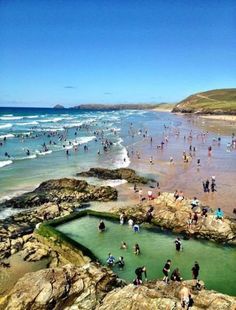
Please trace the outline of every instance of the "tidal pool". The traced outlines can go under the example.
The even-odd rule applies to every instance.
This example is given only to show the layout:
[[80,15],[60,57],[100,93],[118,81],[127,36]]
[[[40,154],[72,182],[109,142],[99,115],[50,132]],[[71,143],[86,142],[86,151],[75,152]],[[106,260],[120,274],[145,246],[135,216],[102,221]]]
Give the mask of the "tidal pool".
[[[200,266],[200,274],[199,278],[204,281],[207,288],[231,295],[236,295],[236,251],[235,247],[219,245],[212,242],[192,240],[183,241],[183,251],[176,252],[174,242],[176,235],[169,233],[164,233],[154,228],[150,229],[145,228],[141,228],[139,233],[134,233],[132,229],[126,225],[121,225],[117,222],[107,219],[104,220],[106,227],[106,231],[101,234],[98,230],[98,225],[100,218],[88,215],[57,226],[54,228],[70,238],[89,249],[104,266],[109,252],[118,260],[119,256],[123,256],[125,261],[125,269],[119,270],[118,266],[113,267],[113,271],[118,274],[120,278],[131,281],[135,278],[134,270],[138,267],[144,265],[147,267],[148,280],[163,278],[162,270],[167,258],[172,260],[171,272],[175,267],[179,268],[183,279],[192,279],[192,274],[191,270],[196,259]],[[133,248],[135,243],[139,244],[141,251],[139,256],[135,255]],[[125,241],[128,246],[127,250],[120,250],[121,241]]]

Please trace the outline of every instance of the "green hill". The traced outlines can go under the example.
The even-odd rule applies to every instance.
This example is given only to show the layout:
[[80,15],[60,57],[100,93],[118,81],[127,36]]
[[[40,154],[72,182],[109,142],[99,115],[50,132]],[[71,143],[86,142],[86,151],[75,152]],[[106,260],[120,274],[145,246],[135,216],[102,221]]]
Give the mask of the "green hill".
[[219,89],[202,92],[192,95],[183,100],[176,105],[172,111],[173,112],[191,113],[208,114],[221,114],[236,115],[236,88],[232,88],[230,89]]

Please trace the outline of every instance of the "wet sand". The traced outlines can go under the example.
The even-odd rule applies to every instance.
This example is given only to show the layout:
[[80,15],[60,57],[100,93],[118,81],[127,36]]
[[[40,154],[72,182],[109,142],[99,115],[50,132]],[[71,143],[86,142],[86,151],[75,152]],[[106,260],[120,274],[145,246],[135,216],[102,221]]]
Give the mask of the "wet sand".
[[201,118],[210,119],[222,121],[236,122],[236,115],[202,115],[200,116]]
[[0,298],[4,296],[24,274],[42,269],[46,267],[49,261],[48,259],[42,259],[41,261],[33,262],[27,262],[22,259],[20,252],[18,253],[13,255],[9,257],[10,258],[3,261],[6,262],[10,263],[10,268],[4,268],[0,265]]
[[[232,212],[235,207],[236,193],[235,189],[236,179],[236,149],[228,150],[226,146],[231,139],[230,133],[234,132],[236,126],[231,126],[225,129],[224,124],[218,124],[216,136],[215,131],[215,122],[210,120],[205,120],[204,124],[197,118],[188,118],[183,128],[179,126],[180,134],[176,136],[174,127],[165,131],[164,136],[168,136],[168,141],[164,144],[163,149],[157,149],[157,146],[164,138],[162,134],[149,131],[149,136],[140,139],[140,141],[128,146],[131,162],[130,168],[135,169],[138,173],[149,174],[159,180],[161,191],[173,192],[177,189],[183,191],[186,197],[191,198],[195,196],[202,201],[202,203],[213,208],[221,207],[228,215],[232,215]],[[216,176],[217,192],[211,193],[204,193],[202,183],[207,179],[211,180],[211,176]],[[188,154],[190,145],[196,146],[196,153],[192,152],[192,158],[188,163],[184,163],[182,158],[183,150]],[[209,132],[203,139],[199,134],[204,130]],[[208,146],[212,145],[212,152],[210,157],[208,153]],[[192,140],[188,140],[187,136],[192,129]],[[215,138],[221,136],[221,143],[215,142]],[[153,166],[149,162],[151,155],[153,158]],[[201,161],[200,166],[196,165],[199,157]],[[170,163],[170,156],[174,159],[173,164]],[[137,150],[140,154],[140,160],[136,155]],[[150,135],[154,139],[150,144]],[[147,196],[147,191],[143,193]],[[158,191],[157,188],[154,193]]]

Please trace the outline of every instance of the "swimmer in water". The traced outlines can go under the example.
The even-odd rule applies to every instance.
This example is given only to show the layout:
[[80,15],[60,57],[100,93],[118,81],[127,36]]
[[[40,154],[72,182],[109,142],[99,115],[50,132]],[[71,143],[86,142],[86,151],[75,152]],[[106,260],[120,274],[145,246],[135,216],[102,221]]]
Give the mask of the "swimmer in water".
[[177,251],[179,252],[181,248],[182,243],[181,242],[180,238],[178,236],[175,241],[173,242],[175,242],[176,250]]
[[122,241],[121,244],[120,249],[127,249],[128,247],[126,243],[127,242]]
[[124,270],[123,269],[125,265],[124,259],[123,256],[120,256],[119,259],[115,264],[118,264],[120,270]]
[[98,228],[100,232],[104,232],[106,228],[105,225],[105,224],[102,219],[99,223],[99,224]]
[[139,245],[136,243],[134,247],[134,254],[139,255],[140,255],[141,252],[140,249]]
[[109,252],[108,257],[106,261],[109,267],[110,267],[114,266],[115,262],[115,257],[110,253]]

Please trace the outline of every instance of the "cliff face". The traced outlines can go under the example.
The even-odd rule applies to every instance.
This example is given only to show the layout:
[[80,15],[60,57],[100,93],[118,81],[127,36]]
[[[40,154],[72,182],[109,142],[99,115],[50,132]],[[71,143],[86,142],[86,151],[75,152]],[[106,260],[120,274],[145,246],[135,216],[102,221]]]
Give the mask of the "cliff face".
[[212,90],[195,94],[188,97],[177,104],[172,111],[173,112],[191,113],[206,114],[223,114],[236,115],[236,87],[231,89],[222,89]]

